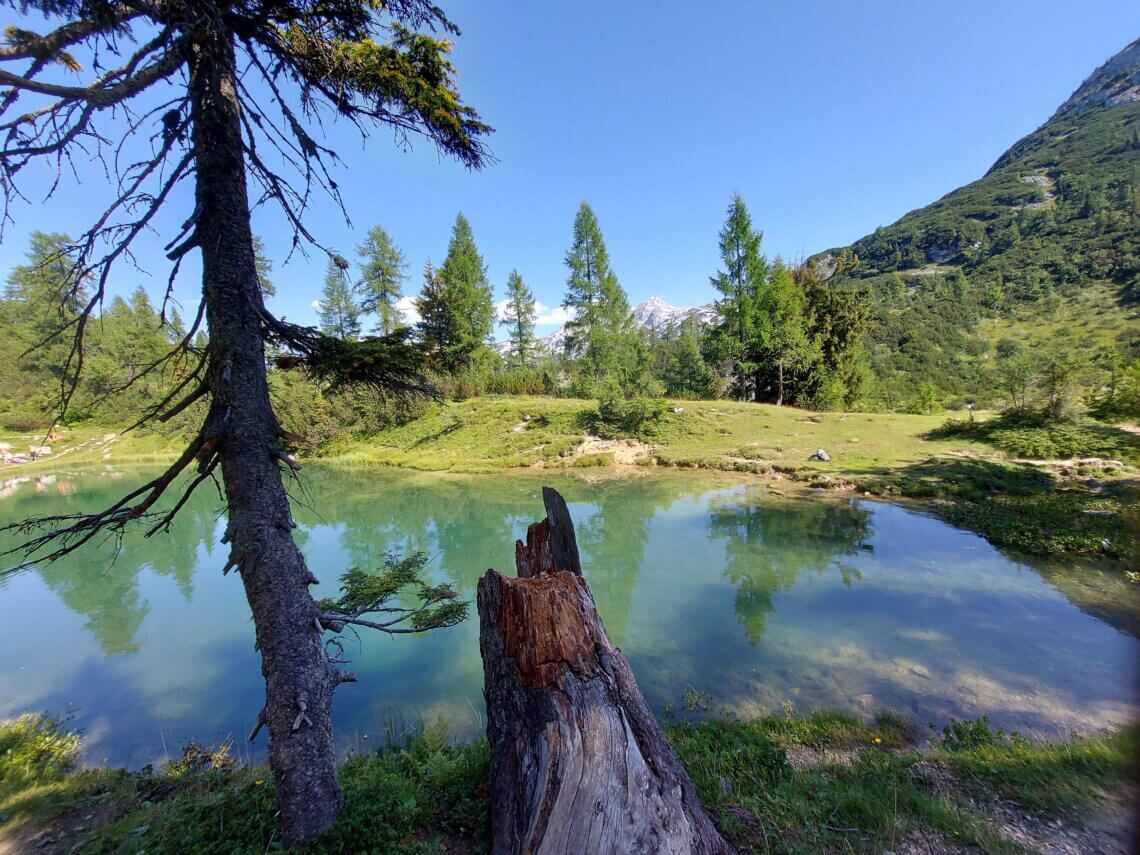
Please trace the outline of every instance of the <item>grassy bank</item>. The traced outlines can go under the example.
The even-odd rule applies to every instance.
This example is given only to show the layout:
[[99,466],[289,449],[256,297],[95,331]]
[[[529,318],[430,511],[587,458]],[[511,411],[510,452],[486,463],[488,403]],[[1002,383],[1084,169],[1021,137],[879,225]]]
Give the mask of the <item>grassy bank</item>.
[[[831,712],[805,717],[776,715],[749,722],[671,723],[666,730],[722,831],[743,851],[798,852],[884,851],[910,842],[951,851],[977,846],[991,852],[1018,852],[1028,836],[1101,834],[1108,825],[1130,822],[1127,802],[1105,803],[1107,793],[1120,794],[1138,745],[1135,731],[1047,746],[1004,736],[979,723],[954,726],[921,751],[914,745],[914,727],[896,715],[883,715],[869,723]],[[225,851],[231,853],[263,853],[279,847],[271,776],[265,767],[235,767],[225,754],[192,746],[181,760],[161,769],[138,772],[81,769],[77,764],[78,738],[45,718],[26,717],[0,726],[0,851],[109,852]],[[486,851],[488,844],[489,753],[485,742],[456,747],[448,744],[445,727],[435,726],[400,747],[348,759],[340,770],[347,801],[341,820],[312,851],[352,852]],[[1086,851],[1096,851],[1096,837],[1088,837]]]
[[[439,405],[412,422],[366,435],[349,435],[301,453],[338,466],[361,468],[389,466],[428,471],[488,473],[512,468],[584,470],[626,465],[712,469],[743,472],[824,489],[924,500],[953,523],[979,532],[999,546],[1044,555],[1095,555],[1128,561],[1136,549],[1135,521],[1127,518],[1136,501],[1140,437],[1111,427],[1082,421],[1062,428],[1003,423],[990,413],[947,428],[947,416],[864,413],[818,413],[791,408],[723,401],[674,401],[658,422],[634,439],[601,440],[593,435],[596,401],[525,396],[477,398]],[[115,436],[91,427],[66,433],[49,459],[20,467],[0,466],[0,477],[91,465],[163,462],[181,450],[176,438],[144,432]],[[1056,449],[1085,459],[1026,463],[1022,454]],[[36,440],[34,436],[0,437],[20,450]],[[823,448],[828,460],[814,457]]]
[[[980,532],[997,545],[1029,553],[1052,555],[1097,555],[1128,561],[1136,550],[1136,535],[1127,513],[1135,505],[1140,438],[1115,428],[1082,424],[1066,429],[1063,439],[1076,449],[1104,450],[1104,457],[1032,463],[1018,458],[1018,443],[1031,447],[1040,437],[1058,447],[1057,431],[1023,427],[1002,431],[946,429],[947,416],[864,413],[817,413],[793,408],[731,402],[673,402],[657,426],[637,439],[610,441],[588,439],[595,402],[550,398],[479,398],[445,404],[414,422],[367,436],[342,438],[319,451],[333,464],[356,467],[391,466],[434,471],[491,472],[513,467],[576,469],[626,464],[739,471],[831,490],[926,500],[952,523]],[[997,420],[993,414],[977,414],[978,425]],[[814,457],[820,448],[827,452],[827,461]]]

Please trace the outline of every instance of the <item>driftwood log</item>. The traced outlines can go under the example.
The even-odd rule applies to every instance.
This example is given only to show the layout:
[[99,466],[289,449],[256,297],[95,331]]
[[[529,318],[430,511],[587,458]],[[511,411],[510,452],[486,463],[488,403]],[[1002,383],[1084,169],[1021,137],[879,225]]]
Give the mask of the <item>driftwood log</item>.
[[528,527],[526,542],[516,541],[517,579],[489,570],[479,582],[477,600],[491,751],[492,844],[494,853],[719,853],[731,851],[700,803],[694,785],[673,752],[639,690],[627,660],[606,633],[581,570],[574,529],[565,502],[554,489],[543,488],[547,518]]

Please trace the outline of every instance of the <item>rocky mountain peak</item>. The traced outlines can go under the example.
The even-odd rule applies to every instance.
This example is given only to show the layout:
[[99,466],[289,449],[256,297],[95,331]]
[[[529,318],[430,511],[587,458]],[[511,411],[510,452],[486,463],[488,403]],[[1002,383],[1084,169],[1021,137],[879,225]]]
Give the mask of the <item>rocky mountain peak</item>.
[[1136,39],[1094,71],[1058,109],[1052,118],[1083,112],[1093,107],[1106,106],[1110,107],[1140,101],[1140,39]]

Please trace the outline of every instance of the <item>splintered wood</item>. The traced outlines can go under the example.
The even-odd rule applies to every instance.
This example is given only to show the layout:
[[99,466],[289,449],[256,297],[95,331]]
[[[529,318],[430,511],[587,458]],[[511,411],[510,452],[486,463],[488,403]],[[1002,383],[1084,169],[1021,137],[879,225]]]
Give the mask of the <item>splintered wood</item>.
[[672,751],[643,698],[625,658],[607,635],[582,572],[573,525],[562,497],[552,488],[543,488],[547,518],[529,527],[526,542],[516,542],[517,579],[489,570],[479,582],[477,599],[491,750],[492,840],[494,853],[719,853],[731,851],[698,801],[694,785]]

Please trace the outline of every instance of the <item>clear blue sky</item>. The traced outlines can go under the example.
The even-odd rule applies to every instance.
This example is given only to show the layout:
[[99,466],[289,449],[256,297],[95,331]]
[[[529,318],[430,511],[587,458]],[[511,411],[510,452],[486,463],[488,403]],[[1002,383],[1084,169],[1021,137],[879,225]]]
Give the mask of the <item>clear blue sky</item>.
[[[716,236],[732,193],[740,191],[765,235],[765,252],[792,258],[848,242],[980,176],[1010,144],[1042,123],[1086,75],[1140,32],[1140,0],[899,2],[597,2],[484,2],[448,0],[442,4],[465,32],[454,50],[464,97],[497,129],[489,142],[498,161],[475,174],[441,158],[423,141],[411,152],[398,151],[382,130],[364,147],[352,131],[334,125],[327,140],[347,161],[339,178],[355,230],[343,226],[332,204],[318,200],[308,221],[322,240],[349,254],[369,224],[384,224],[409,257],[408,292],[418,291],[424,260],[441,261],[456,210],[469,217],[499,300],[508,272],[516,266],[546,306],[560,303],[566,275],[562,262],[576,206],[586,198],[599,216],[615,269],[633,304],[654,295],[681,306],[712,299],[707,277],[717,268]],[[106,191],[103,179],[92,173],[81,187],[68,184],[49,202],[19,209],[0,246],[0,271],[21,260],[29,230],[80,232]],[[295,321],[313,322],[325,260],[319,253],[277,268],[275,310]],[[157,295],[166,278],[157,248],[171,236],[163,233],[139,255],[149,279],[123,266],[114,285],[121,294],[142,280]],[[277,218],[259,211],[254,222],[276,260],[288,250],[288,236]],[[196,303],[197,282],[183,276],[180,294],[186,308]],[[189,212],[186,204],[171,212],[158,227],[169,230]]]

